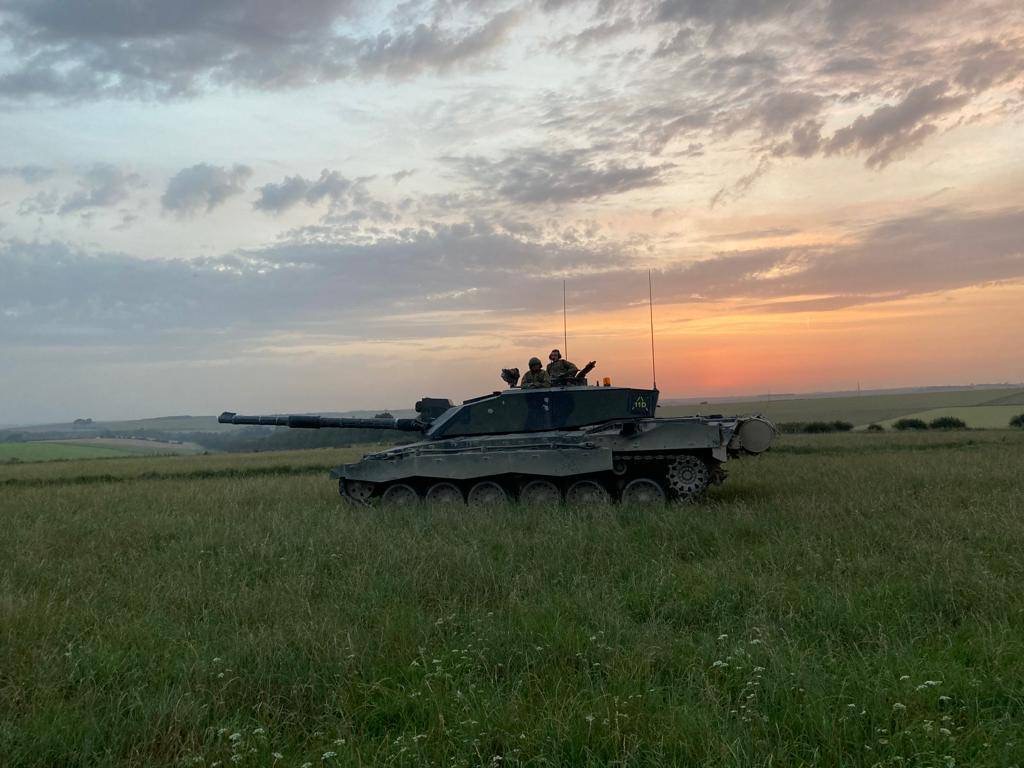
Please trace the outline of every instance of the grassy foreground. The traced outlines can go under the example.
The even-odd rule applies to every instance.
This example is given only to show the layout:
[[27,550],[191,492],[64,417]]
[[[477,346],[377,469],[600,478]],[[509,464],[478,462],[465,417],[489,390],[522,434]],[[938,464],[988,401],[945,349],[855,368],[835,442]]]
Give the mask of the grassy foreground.
[[1024,765],[1024,433],[787,436],[769,455],[733,463],[730,480],[702,505],[640,513],[634,510],[526,510],[378,512],[345,509],[317,467],[344,457],[343,452],[317,452],[304,462],[270,455],[141,459],[4,468],[0,547],[0,764],[14,766],[183,765],[262,766],[418,765],[989,766]]

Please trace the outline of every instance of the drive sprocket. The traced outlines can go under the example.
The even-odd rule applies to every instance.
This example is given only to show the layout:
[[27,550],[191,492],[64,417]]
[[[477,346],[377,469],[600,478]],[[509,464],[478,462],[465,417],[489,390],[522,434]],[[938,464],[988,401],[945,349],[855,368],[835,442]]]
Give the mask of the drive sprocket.
[[670,460],[667,469],[666,479],[675,497],[680,500],[690,500],[698,498],[707,488],[712,479],[711,471],[706,463],[697,456],[689,455],[679,455]]

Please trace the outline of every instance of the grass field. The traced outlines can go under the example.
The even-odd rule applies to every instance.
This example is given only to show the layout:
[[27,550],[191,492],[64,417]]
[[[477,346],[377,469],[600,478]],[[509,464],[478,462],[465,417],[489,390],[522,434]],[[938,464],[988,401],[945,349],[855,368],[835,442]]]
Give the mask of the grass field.
[[751,401],[745,402],[710,403],[706,405],[668,405],[658,409],[659,416],[675,416],[712,413],[739,414],[760,412],[776,422],[799,422],[844,420],[859,426],[886,421],[933,409],[975,406],[997,401],[1008,404],[1024,400],[1024,391],[986,389],[882,395]]
[[5,536],[0,538],[0,764],[7,766],[285,766],[398,765],[1005,766],[1024,764],[1024,582],[1022,496],[1024,433],[787,435],[770,454],[734,463],[729,480],[701,505],[660,511],[535,509],[368,511],[344,508],[320,468],[355,456],[347,451],[70,462],[0,468]]
[[29,442],[25,443],[0,443],[0,462],[14,460],[31,462],[76,459],[115,458],[136,455],[132,452],[105,445],[90,445],[74,442],[70,443],[52,442]]
[[0,443],[0,462],[15,460],[26,462],[104,458],[117,458],[144,455],[192,454],[202,452],[202,447],[192,444],[175,444],[152,441],[110,438],[87,438],[74,440],[25,442],[21,443]]

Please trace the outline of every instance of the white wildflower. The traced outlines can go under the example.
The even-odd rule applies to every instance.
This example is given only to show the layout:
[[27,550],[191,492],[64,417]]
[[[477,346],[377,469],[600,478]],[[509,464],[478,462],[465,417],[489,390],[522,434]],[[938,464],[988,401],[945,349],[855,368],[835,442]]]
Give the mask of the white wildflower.
[[347,741],[343,738],[339,737],[332,742],[336,745],[344,745]]
[[728,666],[728,665],[725,661],[721,660],[716,660],[712,665],[713,668],[717,668],[724,667]]
[[241,739],[242,739],[242,734],[239,732],[235,732],[230,735],[229,739],[232,741],[237,741]]
[[283,759],[283,754],[279,752],[273,752],[271,756],[272,756],[275,761]]
[[899,702],[895,702],[897,703],[894,703],[892,709],[895,711],[902,711],[906,709],[905,705]]
[[258,727],[253,730],[253,734],[256,735],[260,735],[265,733],[265,729],[261,727]]
[[325,761],[336,757],[337,753],[333,751],[327,751],[322,754],[321,760]]
[[899,677],[899,679],[902,683],[902,681],[906,681],[910,679],[909,675],[904,674]]
[[589,715],[586,715],[585,720],[589,723],[587,724],[592,724],[596,717],[592,714],[587,714]]
[[726,634],[722,634],[718,636],[717,640],[719,641],[723,641],[728,639],[728,635]]

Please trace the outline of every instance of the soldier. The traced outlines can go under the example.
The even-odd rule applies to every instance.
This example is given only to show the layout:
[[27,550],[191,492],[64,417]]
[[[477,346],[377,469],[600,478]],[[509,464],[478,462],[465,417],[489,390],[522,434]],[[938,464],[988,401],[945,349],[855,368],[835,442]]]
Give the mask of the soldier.
[[555,349],[550,352],[549,359],[551,361],[547,366],[547,373],[551,381],[555,383],[563,383],[575,377],[579,370],[577,366],[571,362],[562,358],[560,350]]
[[529,371],[522,377],[521,388],[532,388],[549,387],[551,383],[549,375],[544,371],[540,358],[534,357],[529,360]]

